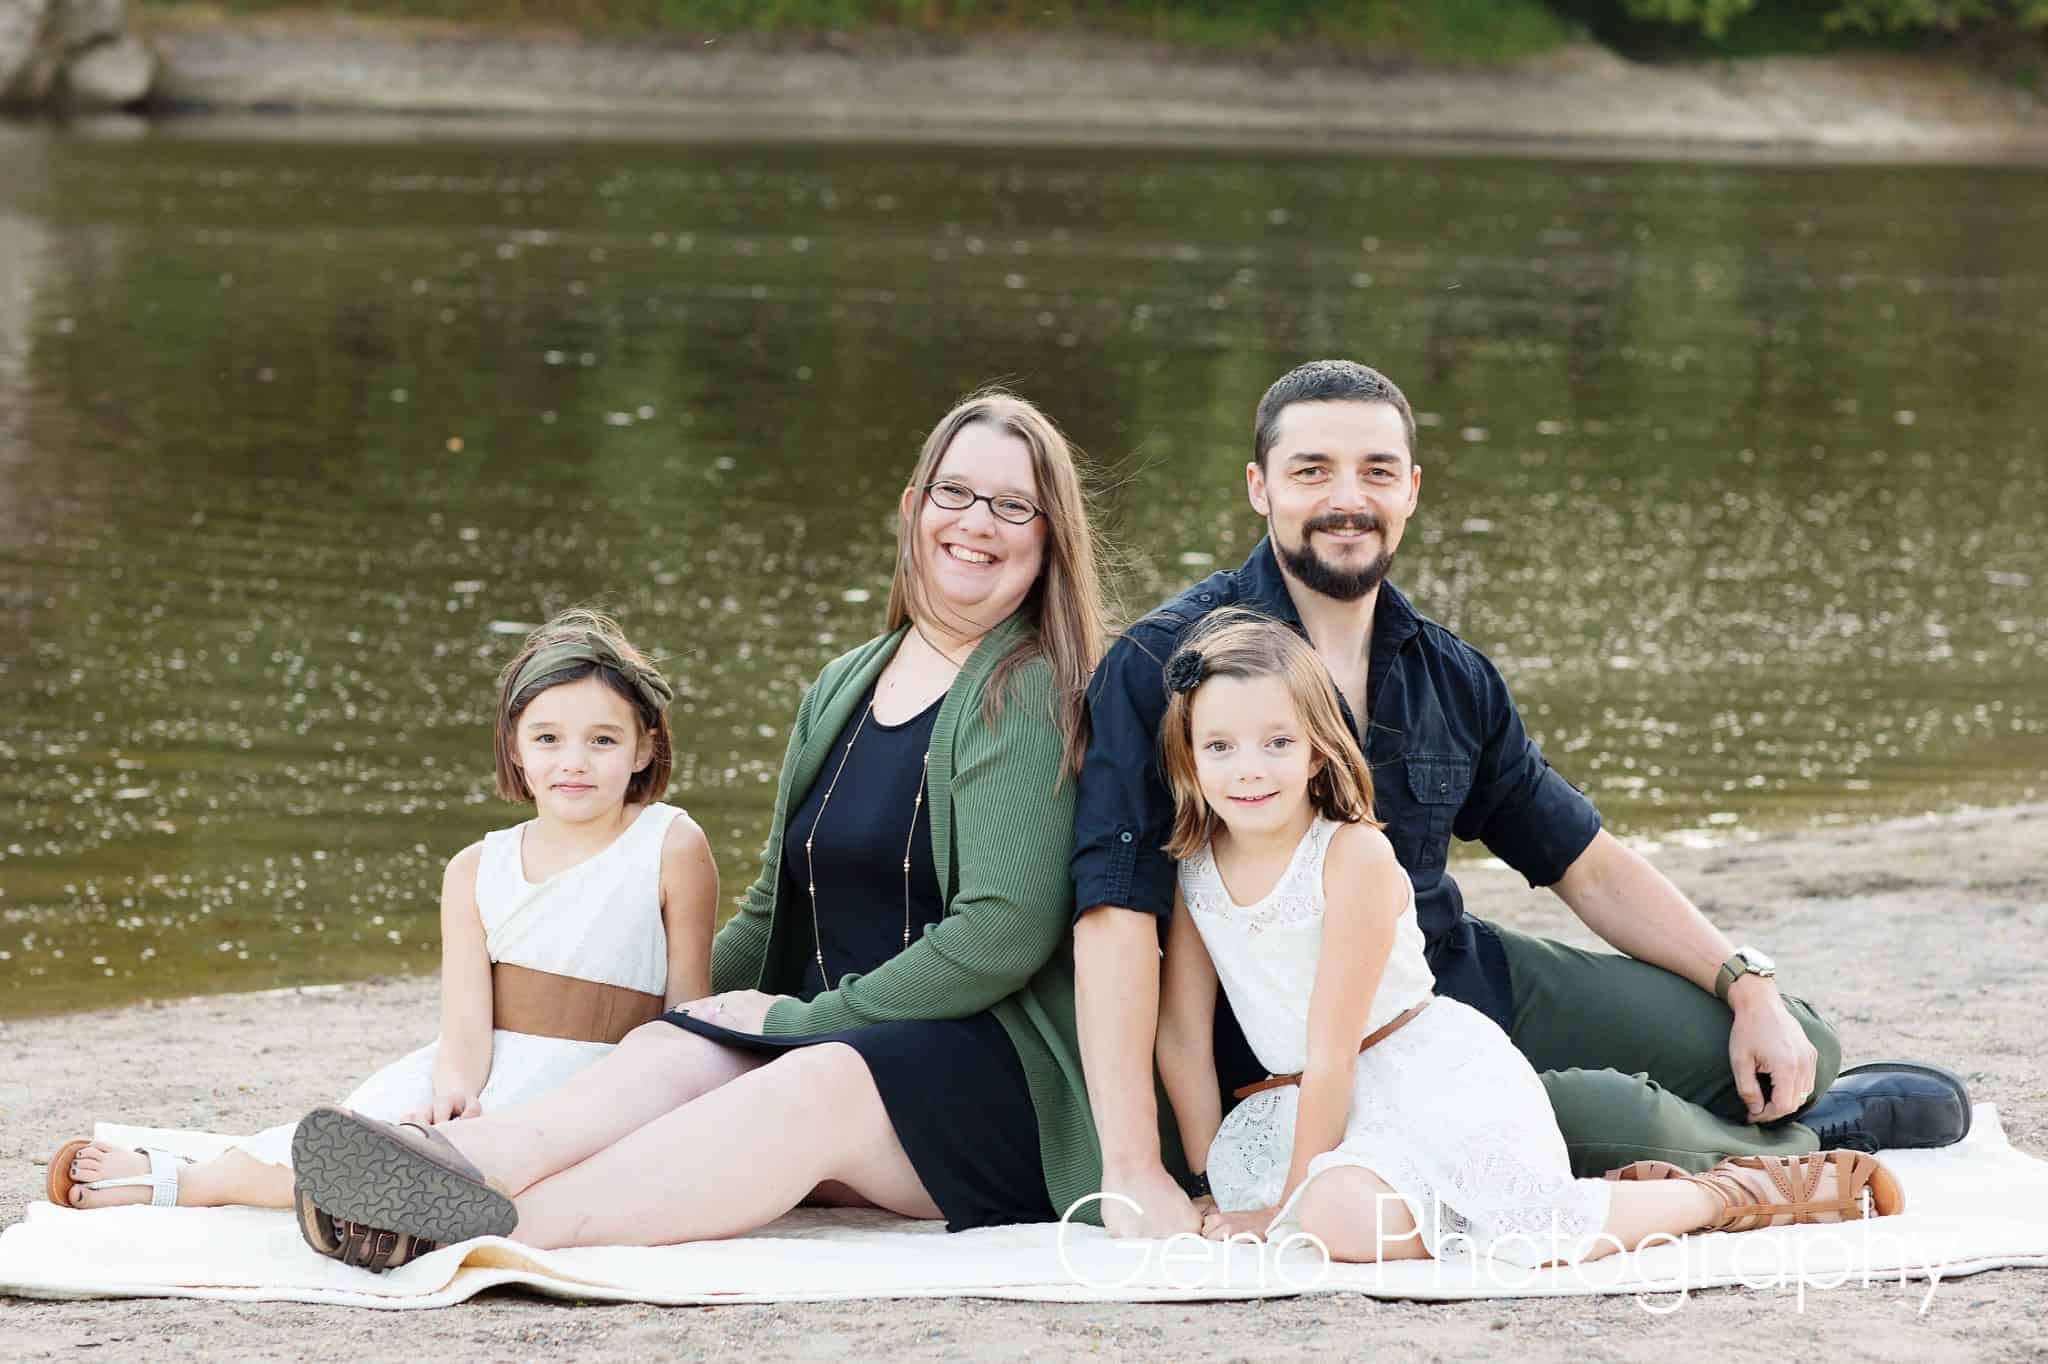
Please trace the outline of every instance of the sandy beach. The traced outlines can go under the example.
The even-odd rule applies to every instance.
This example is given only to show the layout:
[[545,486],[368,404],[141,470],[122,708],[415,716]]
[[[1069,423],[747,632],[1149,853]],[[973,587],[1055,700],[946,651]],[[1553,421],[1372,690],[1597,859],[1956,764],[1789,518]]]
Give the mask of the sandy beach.
[[[2033,1360],[2048,1352],[2048,1272],[2002,1271],[1943,1282],[1923,1312],[1924,1285],[1809,1292],[1802,1312],[1791,1291],[1706,1291],[1672,1316],[1656,1317],[1625,1298],[1426,1305],[1344,1297],[1207,1305],[1052,1306],[963,1300],[694,1309],[570,1306],[498,1292],[441,1312],[385,1314],[347,1309],[148,1301],[0,1302],[0,1362],[65,1357],[98,1346],[125,1357],[168,1346],[182,1356],[221,1359],[291,1356],[607,1359],[650,1351],[759,1359],[983,1360],[1073,1354],[1159,1358],[1276,1359],[1302,1356],[1607,1360],[1676,1348],[1718,1359]],[[1790,992],[1809,996],[1840,1027],[1849,1061],[1896,1055],[1936,1059],[1965,1075],[1977,1099],[1995,1101],[2016,1147],[2048,1154],[2048,1082],[2038,1062],[2048,1043],[2048,854],[2048,804],[1799,833],[1712,849],[1659,849],[1653,856],[1734,937],[1774,952]],[[224,1131],[252,1130],[344,1092],[375,1064],[432,1036],[433,982],[420,977],[299,991],[182,999],[110,1012],[0,1023],[0,1219],[12,1224],[40,1193],[47,1154],[98,1118]],[[1522,928],[1588,941],[1558,903],[1501,868],[1473,864],[1460,875],[1475,911]]]

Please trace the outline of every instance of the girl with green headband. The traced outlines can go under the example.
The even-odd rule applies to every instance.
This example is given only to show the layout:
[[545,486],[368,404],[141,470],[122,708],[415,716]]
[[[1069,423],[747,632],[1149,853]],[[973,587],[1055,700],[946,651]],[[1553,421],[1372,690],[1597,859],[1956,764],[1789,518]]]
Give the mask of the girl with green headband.
[[[440,897],[443,946],[441,1025],[439,1039],[382,1068],[347,1098],[349,1108],[378,1117],[432,1124],[497,1110],[550,1090],[608,1052],[631,1029],[708,992],[717,875],[702,831],[681,809],[659,802],[671,772],[670,685],[610,618],[580,609],[559,615],[531,635],[500,676],[495,732],[497,795],[536,807],[534,818],[468,846],[449,862]],[[47,1172],[50,1201],[85,1209],[146,1201],[159,1206],[292,1205],[292,1123],[252,1136],[214,1159],[188,1164],[162,1151],[127,1150],[80,1138],[61,1147]]]

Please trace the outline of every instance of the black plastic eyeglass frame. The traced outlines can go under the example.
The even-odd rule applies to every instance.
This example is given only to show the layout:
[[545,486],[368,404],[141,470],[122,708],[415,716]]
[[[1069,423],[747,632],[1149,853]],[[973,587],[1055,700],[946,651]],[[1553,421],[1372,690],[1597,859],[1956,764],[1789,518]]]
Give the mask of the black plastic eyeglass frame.
[[[1024,503],[1032,508],[1031,514],[1020,521],[1004,515],[996,506],[997,496],[977,493],[954,480],[936,480],[923,485],[924,495],[936,505],[948,510],[965,510],[978,501],[988,503],[991,514],[1009,525],[1028,525],[1033,520],[1045,514],[1043,510],[1022,497],[1012,494],[1000,495],[1005,499]],[[950,506],[935,495],[935,490],[942,486],[957,488],[968,493],[968,501],[956,506]]]

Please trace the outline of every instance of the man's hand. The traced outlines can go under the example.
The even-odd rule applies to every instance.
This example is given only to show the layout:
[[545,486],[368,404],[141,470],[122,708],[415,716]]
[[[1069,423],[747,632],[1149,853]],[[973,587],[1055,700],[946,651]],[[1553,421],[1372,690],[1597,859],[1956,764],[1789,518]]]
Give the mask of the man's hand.
[[1100,1208],[1105,1229],[1114,1237],[1167,1238],[1184,1232],[1199,1233],[1203,1222],[1192,1200],[1161,1165],[1154,1163],[1149,1170],[1122,1172],[1105,1171]]
[[[1733,949],[1682,892],[1638,854],[1603,829],[1551,888],[1606,942],[1624,954],[1678,975],[1711,993],[1721,963]],[[1729,1041],[1730,1070],[1753,1123],[1777,1121],[1797,1111],[1810,1096],[1817,1070],[1817,1050],[1784,1006],[1771,979],[1747,973],[1730,985],[1727,1000],[1735,1015]],[[1771,1076],[1771,1099],[1766,1105],[1758,1079],[1759,1072]]]
[[[1735,1015],[1729,1042],[1730,1063],[1736,1086],[1746,1105],[1751,1123],[1770,1123],[1786,1117],[1803,1106],[1811,1094],[1817,1071],[1817,1050],[1785,1006],[1772,981],[1753,975],[1744,975],[1729,989],[1729,1001]],[[1767,1073],[1771,1079],[1771,1095],[1767,1105],[1757,1076]]]

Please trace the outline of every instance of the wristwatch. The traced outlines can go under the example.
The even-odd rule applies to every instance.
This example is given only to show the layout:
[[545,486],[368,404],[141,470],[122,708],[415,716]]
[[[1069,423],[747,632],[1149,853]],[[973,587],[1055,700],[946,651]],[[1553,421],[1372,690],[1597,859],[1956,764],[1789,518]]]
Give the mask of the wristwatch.
[[1744,975],[1753,974],[1766,978],[1775,978],[1776,968],[1772,959],[1757,948],[1746,946],[1737,949],[1731,957],[1720,966],[1713,989],[1717,997],[1725,1003],[1733,984]]

